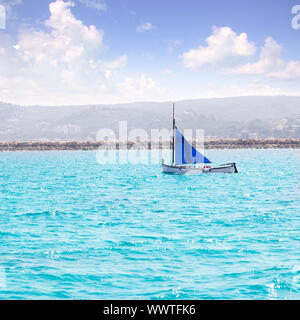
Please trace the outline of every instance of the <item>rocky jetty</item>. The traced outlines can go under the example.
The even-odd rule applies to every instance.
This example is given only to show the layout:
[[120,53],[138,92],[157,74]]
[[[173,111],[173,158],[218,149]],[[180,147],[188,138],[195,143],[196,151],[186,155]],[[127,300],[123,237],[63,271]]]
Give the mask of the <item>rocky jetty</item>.
[[[125,149],[126,145],[118,142],[117,143],[100,141],[99,142],[87,141],[83,141],[79,142],[75,141],[60,141],[58,142],[54,141],[44,142],[46,141],[38,142],[26,142],[17,141],[13,142],[0,142],[0,151],[39,151],[62,150],[87,150],[108,149]],[[204,144],[204,148],[209,149],[246,149],[291,148],[300,148],[300,139],[219,139],[217,140],[207,140]],[[129,141],[127,144],[127,149],[145,149],[170,148],[171,142],[166,141],[158,143],[159,142],[133,142]]]

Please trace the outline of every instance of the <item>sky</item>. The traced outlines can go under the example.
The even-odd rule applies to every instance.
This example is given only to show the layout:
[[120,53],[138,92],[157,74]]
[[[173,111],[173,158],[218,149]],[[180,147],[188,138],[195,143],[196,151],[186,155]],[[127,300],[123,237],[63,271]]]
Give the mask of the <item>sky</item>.
[[300,0],[172,0],[39,0],[0,0],[0,101],[25,105],[108,104],[141,101],[173,101],[189,99],[260,95],[299,95],[300,81]]

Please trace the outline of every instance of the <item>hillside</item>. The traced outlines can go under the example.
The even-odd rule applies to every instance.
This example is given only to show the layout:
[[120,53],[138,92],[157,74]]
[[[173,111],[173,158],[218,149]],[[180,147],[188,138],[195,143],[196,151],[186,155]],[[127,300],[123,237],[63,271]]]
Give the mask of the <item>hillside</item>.
[[[0,103],[0,141],[15,141],[56,140],[93,141],[98,130],[102,128],[111,128],[117,131],[119,121],[128,120],[128,130],[135,128],[141,128],[146,130],[166,128],[170,129],[172,122],[172,102],[136,102],[136,103],[112,105],[58,106],[22,106]],[[229,139],[266,138],[300,138],[300,97],[276,96],[272,97],[242,97],[190,100],[176,102],[176,116],[177,124],[180,128],[197,129],[204,129],[206,138],[214,139],[221,138]]]

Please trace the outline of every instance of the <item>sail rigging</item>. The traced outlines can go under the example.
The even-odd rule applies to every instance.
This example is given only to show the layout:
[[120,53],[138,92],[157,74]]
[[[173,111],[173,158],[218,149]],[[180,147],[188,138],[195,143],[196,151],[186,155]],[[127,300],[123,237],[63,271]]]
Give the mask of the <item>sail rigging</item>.
[[198,164],[204,164],[212,162],[199,152],[192,144],[187,141],[183,135],[178,129],[175,123],[175,106],[173,103],[173,116],[172,139],[172,161],[171,165],[165,164],[163,159],[162,162],[162,172],[170,174],[182,174],[215,173],[238,173],[236,163],[230,163],[216,167],[206,166],[192,166]]
[[209,160],[203,155],[186,140],[183,135],[178,129],[175,125],[175,140],[174,144],[175,154],[175,165],[191,164],[210,163],[212,162]]

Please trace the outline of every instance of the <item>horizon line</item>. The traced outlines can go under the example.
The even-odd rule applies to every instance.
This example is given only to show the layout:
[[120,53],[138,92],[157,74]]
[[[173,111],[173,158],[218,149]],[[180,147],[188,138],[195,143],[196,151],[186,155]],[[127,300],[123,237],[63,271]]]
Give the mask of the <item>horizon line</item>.
[[4,101],[0,101],[0,104],[6,104],[14,106],[23,107],[65,107],[96,106],[110,106],[123,105],[151,103],[163,104],[164,103],[180,103],[192,101],[205,100],[219,100],[224,99],[247,98],[272,98],[279,97],[296,98],[300,98],[300,95],[283,95],[277,94],[279,95],[245,95],[231,96],[203,98],[179,99],[181,100],[164,100],[160,101],[150,100],[149,101],[145,100],[140,100],[130,102],[110,103],[99,103],[77,104],[59,104],[55,105],[51,104],[20,104],[9,102]]

